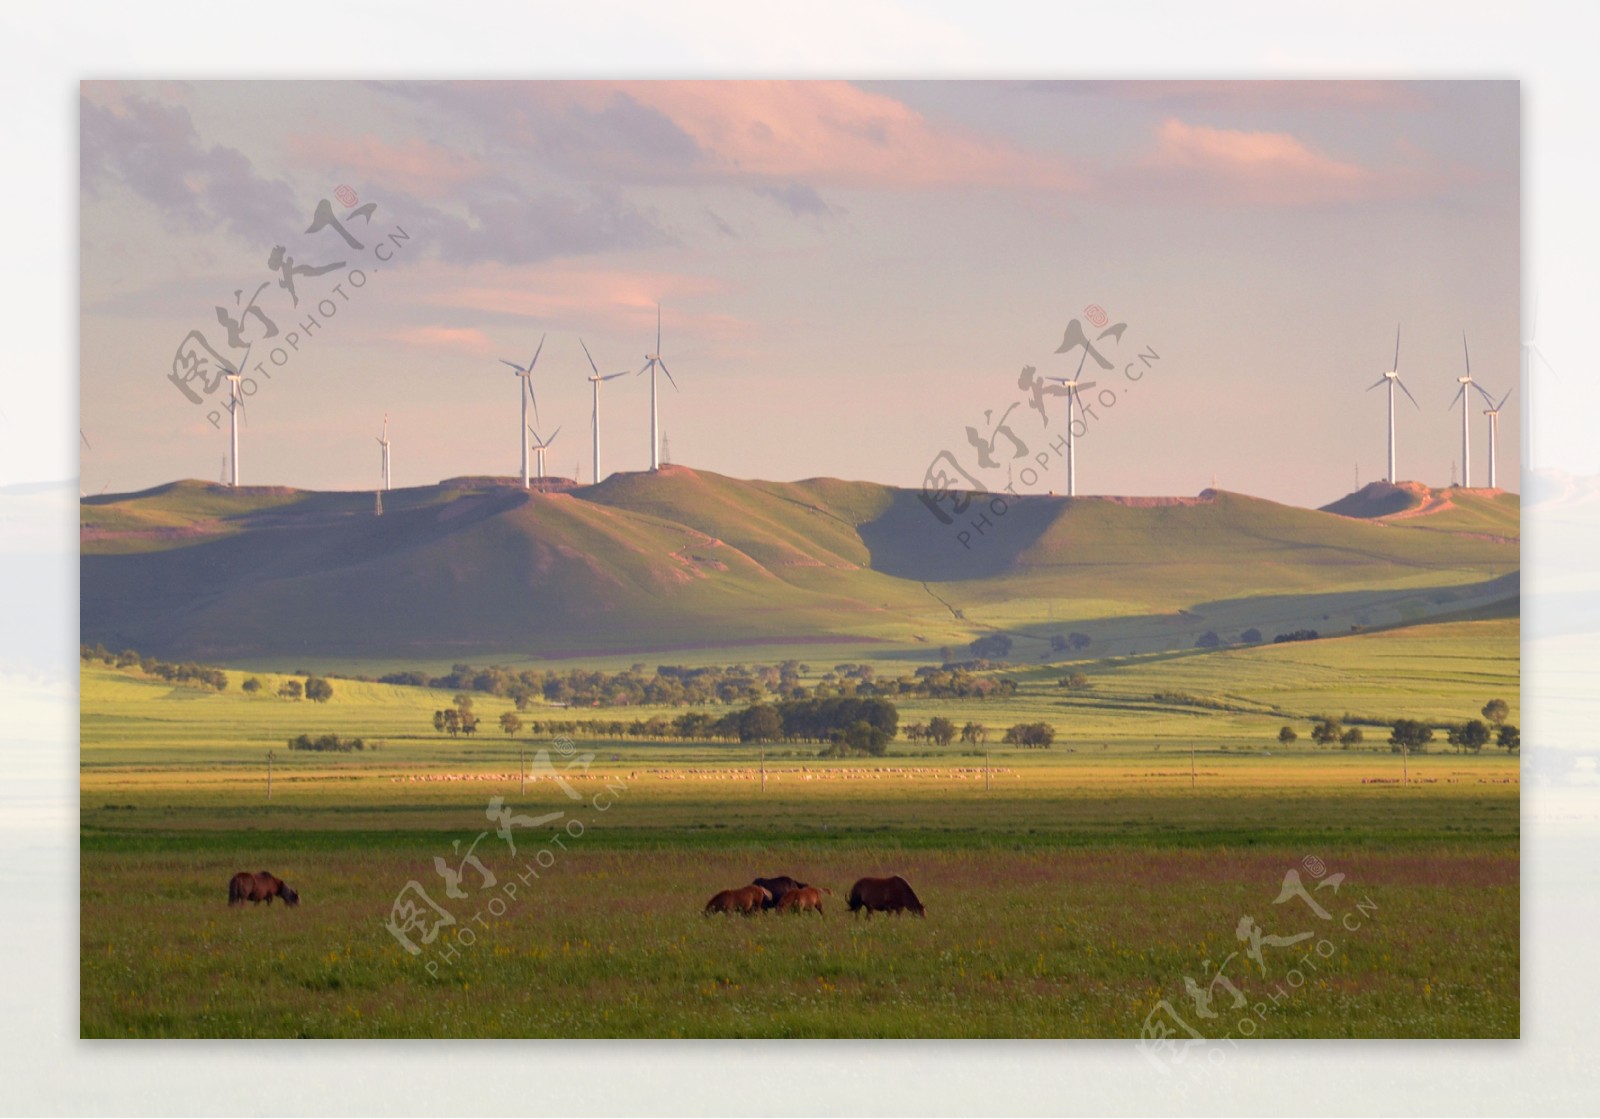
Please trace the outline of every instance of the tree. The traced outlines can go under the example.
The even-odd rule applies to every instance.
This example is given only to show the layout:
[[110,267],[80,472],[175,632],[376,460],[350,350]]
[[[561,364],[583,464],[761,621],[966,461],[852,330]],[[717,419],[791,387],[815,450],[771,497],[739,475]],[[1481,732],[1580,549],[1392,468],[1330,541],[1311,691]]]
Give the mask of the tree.
[[333,688],[327,680],[316,676],[309,676],[306,680],[304,686],[304,693],[307,699],[321,703],[325,702],[333,696]]
[[927,736],[940,746],[948,746],[954,739],[957,733],[957,728],[951,720],[942,716],[937,716],[930,720],[927,727]]
[[1092,642],[1091,637],[1087,634],[1075,631],[1068,634],[1067,638],[1069,649],[1073,651],[1080,651],[1089,647]]
[[250,677],[244,681],[241,687],[244,692],[250,694],[254,694],[260,691],[262,687],[261,681],[255,677]]
[[1489,741],[1491,736],[1489,727],[1483,720],[1473,719],[1457,728],[1458,741],[1461,747],[1474,753],[1479,752]]
[[955,651],[953,647],[949,645],[943,645],[940,650],[941,664],[949,664],[953,662],[955,658]]
[[858,721],[847,730],[844,735],[845,744],[855,751],[881,756],[887,752],[888,736],[880,729],[864,721]]
[[1248,644],[1260,643],[1263,639],[1261,631],[1257,628],[1252,627],[1243,631],[1240,635],[1240,641]]
[[1050,648],[1052,653],[1059,653],[1066,652],[1069,647],[1067,635],[1057,634],[1050,637]]
[[1012,649],[1013,643],[1011,638],[1003,634],[991,634],[979,638],[970,643],[969,648],[974,656],[985,659],[998,659],[1007,656]]
[[432,723],[437,733],[444,733],[446,730],[446,713],[442,710],[436,710],[433,716]]
[[761,743],[777,741],[783,735],[783,726],[777,710],[767,705],[755,705],[745,710],[739,718],[739,737],[741,742],[752,742]]
[[283,682],[277,692],[280,697],[292,699],[299,699],[303,693],[303,689],[299,680],[291,679]]
[[1363,732],[1358,727],[1350,727],[1344,731],[1340,737],[1340,742],[1343,748],[1347,749],[1352,746],[1361,744],[1364,739]]
[[1506,702],[1500,699],[1492,699],[1481,710],[1482,716],[1496,727],[1502,726],[1509,715],[1509,708]]
[[960,735],[962,742],[974,745],[986,741],[988,731],[984,725],[974,722],[968,722],[962,729]]
[[1518,751],[1520,746],[1520,735],[1519,728],[1515,725],[1507,723],[1500,726],[1497,733],[1496,740],[1498,745],[1510,751]]
[[1029,748],[1048,748],[1053,742],[1055,734],[1054,728],[1048,724],[1042,723],[1017,724],[1007,729],[1003,738],[1006,744],[1019,745]]
[[1221,640],[1219,634],[1213,630],[1207,630],[1195,642],[1197,648],[1215,648],[1221,646]]
[[1312,739],[1319,745],[1328,746],[1340,740],[1342,729],[1340,719],[1325,716],[1315,724],[1312,731]]
[[459,734],[462,729],[462,724],[459,711],[453,707],[442,711],[445,730],[453,737]]
[[1298,735],[1292,726],[1284,725],[1280,729],[1277,735],[1277,739],[1281,746],[1286,747],[1298,740]]
[[1402,719],[1395,722],[1389,740],[1393,752],[1415,752],[1424,751],[1435,735],[1433,729],[1425,723],[1414,720]]
[[522,728],[522,721],[515,712],[507,711],[500,716],[499,722],[504,733],[508,736],[515,736]]
[[908,725],[904,728],[907,739],[915,744],[920,742],[927,733],[928,728],[925,724],[919,723],[913,723]]
[[1060,686],[1075,690],[1080,690],[1089,686],[1088,678],[1082,673],[1074,672],[1063,678],[1058,682]]

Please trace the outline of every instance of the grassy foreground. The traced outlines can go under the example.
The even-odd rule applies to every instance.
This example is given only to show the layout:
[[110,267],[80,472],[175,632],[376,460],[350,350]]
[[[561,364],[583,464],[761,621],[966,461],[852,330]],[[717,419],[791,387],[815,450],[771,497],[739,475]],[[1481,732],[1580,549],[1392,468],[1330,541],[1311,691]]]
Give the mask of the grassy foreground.
[[[1058,665],[1023,673],[1019,696],[1002,704],[908,703],[902,721],[938,714],[991,726],[1047,718],[1062,734],[1050,752],[990,747],[988,760],[970,748],[914,749],[901,740],[887,759],[825,761],[800,748],[767,748],[765,764],[751,747],[580,740],[588,767],[565,770],[575,801],[545,772],[521,788],[518,755],[549,745],[486,732],[475,741],[443,739],[424,729],[440,694],[339,680],[327,706],[240,695],[240,673],[221,696],[93,668],[83,674],[80,1030],[85,1037],[819,1037],[1134,1037],[1163,1003],[1206,1037],[1516,1037],[1519,1031],[1519,759],[1434,752],[1402,764],[1371,734],[1365,749],[1279,748],[1272,732],[1321,712],[1466,718],[1495,693],[1516,706],[1515,622],[1487,621],[1284,647],[1087,666],[1095,683],[1087,693],[1063,693]],[[780,872],[833,888],[824,916],[704,918],[699,911],[713,891]],[[928,907],[928,918],[850,919],[842,897],[856,876],[903,873]],[[410,881],[456,920],[412,956],[385,927]],[[239,869],[270,869],[302,892],[301,907],[227,908],[226,880]],[[365,735],[381,748],[348,755],[289,754],[283,738],[302,731]],[[517,815],[562,818],[514,831],[515,859],[486,810],[496,795]],[[448,897],[434,860],[462,870],[461,898]],[[1211,991],[1213,1019],[1199,1017],[1185,979]],[[1282,889],[1291,869],[1326,917]],[[265,799],[265,751],[276,749],[272,800]],[[479,699],[487,727],[505,701]],[[1251,928],[1262,938],[1260,963],[1248,958]],[[461,859],[473,849],[495,884]]]

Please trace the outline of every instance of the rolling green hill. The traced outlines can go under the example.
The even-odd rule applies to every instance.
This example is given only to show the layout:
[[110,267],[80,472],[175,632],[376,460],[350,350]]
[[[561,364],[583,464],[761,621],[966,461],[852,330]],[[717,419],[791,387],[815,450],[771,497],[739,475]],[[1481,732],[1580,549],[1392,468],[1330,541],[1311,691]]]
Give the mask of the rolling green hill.
[[938,523],[911,490],[829,479],[774,484],[672,467],[561,492],[526,492],[499,479],[459,479],[385,494],[381,518],[369,493],[330,493],[178,482],[140,493],[86,499],[81,506],[81,640],[166,656],[226,661],[313,658],[384,661],[538,655],[569,656],[767,645],[870,643],[883,651],[962,643],[999,630],[1018,640],[1015,657],[1047,657],[1050,637],[1074,628],[1091,634],[1100,650],[1140,653],[1191,647],[1208,630],[1228,641],[1250,627],[1272,634],[1309,627],[1325,634],[1516,611],[1518,556],[1514,504],[1469,494],[1436,511],[1374,521],[1212,491],[1187,499],[1016,497],[977,531],[978,501],[951,527]]

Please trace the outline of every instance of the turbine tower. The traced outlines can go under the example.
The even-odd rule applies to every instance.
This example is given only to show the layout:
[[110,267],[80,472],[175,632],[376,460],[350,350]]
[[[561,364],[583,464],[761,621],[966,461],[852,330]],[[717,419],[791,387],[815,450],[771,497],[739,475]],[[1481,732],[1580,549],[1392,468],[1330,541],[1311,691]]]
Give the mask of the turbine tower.
[[[1095,382],[1084,382],[1080,380],[1087,354],[1087,347],[1072,378],[1047,377],[1042,380],[1058,383],[1066,388],[1068,397],[1066,445],[1067,483],[1066,495],[1070,498],[1076,496],[1075,459],[1075,445],[1073,427],[1072,405],[1076,402],[1080,415],[1086,415],[1079,393],[1081,389],[1094,387]],[[1067,347],[1063,346],[1057,353],[1066,352]]]
[[1397,385],[1420,411],[1420,406],[1400,379],[1398,371],[1398,360],[1400,340],[1400,329],[1397,325],[1395,354],[1393,366],[1367,391],[1388,384],[1388,482],[1392,485],[1397,483],[1395,420],[1395,389]]
[[524,433],[528,426],[528,406],[531,401],[534,407],[534,418],[538,418],[536,401],[531,384],[531,376],[546,337],[542,334],[540,342],[533,356],[525,367],[505,359],[499,359],[514,370],[521,383],[521,423],[519,429],[519,443],[521,450],[521,466],[522,484],[525,489],[529,488],[529,446]]
[[377,439],[381,448],[381,488],[388,491],[391,487],[390,448],[390,442],[387,436],[387,414],[385,413],[383,421],[383,435]]
[[1465,374],[1457,378],[1459,388],[1456,397],[1452,399],[1451,408],[1459,400],[1462,407],[1462,488],[1471,488],[1469,422],[1470,399],[1469,388],[1477,392],[1492,406],[1494,402],[1487,392],[1474,382],[1470,372],[1470,358],[1465,333],[1463,333],[1463,345],[1465,365]]
[[532,438],[532,446],[535,453],[537,476],[542,481],[545,476],[545,451],[553,442],[559,433],[560,427],[547,439],[541,440],[538,433],[530,426],[528,430]]
[[1500,411],[1512,390],[1508,390],[1498,403],[1491,402],[1491,406],[1483,412],[1488,418],[1488,485],[1490,489],[1497,488],[1497,477],[1496,468],[1498,421]]
[[239,469],[239,420],[243,405],[242,384],[242,373],[234,372],[226,375],[230,388],[230,422],[231,434],[230,485],[236,489],[240,484]]
[[675,381],[661,357],[661,310],[658,302],[658,321],[655,351],[645,355],[645,364],[637,375],[641,375],[648,370],[651,375],[651,432],[650,469],[655,472],[660,466],[660,451],[657,394],[657,389],[655,372],[658,366],[667,376],[675,391],[679,391]]
[[[602,477],[600,470],[600,430],[599,387],[602,382],[627,375],[627,370],[607,375],[599,375],[597,365],[580,337],[580,344],[583,348],[594,373],[586,379],[592,384],[593,394],[592,425],[593,457],[593,483],[598,484]],[[577,479],[575,470],[574,481]]]

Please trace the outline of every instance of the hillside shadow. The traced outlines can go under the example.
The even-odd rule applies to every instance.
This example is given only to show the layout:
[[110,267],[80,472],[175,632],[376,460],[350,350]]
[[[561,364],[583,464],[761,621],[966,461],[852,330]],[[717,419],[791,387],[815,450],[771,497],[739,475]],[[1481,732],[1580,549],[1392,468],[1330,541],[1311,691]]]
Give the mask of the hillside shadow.
[[[1069,499],[1035,495],[973,498],[964,514],[955,514],[947,500],[940,505],[953,522],[944,525],[913,490],[897,490],[888,509],[878,519],[858,525],[858,533],[870,552],[873,570],[907,580],[945,582],[998,576],[1013,570],[1019,557],[1029,550],[1050,528],[1069,506]],[[991,504],[1002,504],[1005,512],[997,514]]]

